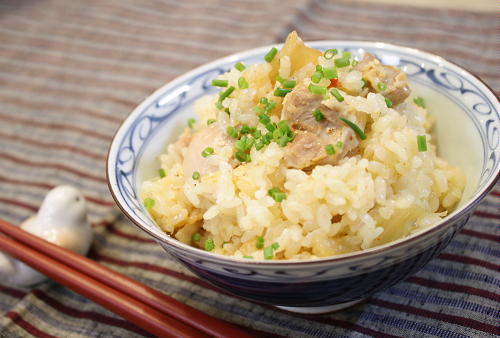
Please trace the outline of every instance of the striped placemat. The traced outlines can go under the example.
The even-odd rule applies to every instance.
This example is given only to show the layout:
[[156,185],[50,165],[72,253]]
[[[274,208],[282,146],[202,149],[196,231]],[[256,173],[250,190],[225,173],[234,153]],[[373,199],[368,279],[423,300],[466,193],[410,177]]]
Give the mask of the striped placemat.
[[[436,53],[469,69],[500,94],[498,15],[492,13],[343,1],[187,0],[144,1],[140,0],[33,1],[5,0],[0,3],[0,217],[17,224],[35,212],[47,191],[54,186],[65,183],[80,187],[89,202],[90,216],[96,234],[91,257],[96,260],[208,313],[246,328],[258,335],[301,336],[405,336],[443,336],[447,337],[494,336],[499,334],[500,302],[500,184],[482,203],[463,231],[459,233],[442,254],[414,276],[384,292],[377,293],[365,303],[335,314],[316,318],[299,317],[241,300],[223,293],[193,275],[167,255],[159,246],[124,219],[113,203],[105,180],[105,158],[112,135],[125,117],[139,102],[164,83],[196,66],[233,52],[281,41],[295,28],[305,40],[328,39],[375,40],[396,43]],[[81,337],[88,336],[123,337],[147,335],[141,329],[54,282],[47,282],[31,290],[0,284],[0,336]]]

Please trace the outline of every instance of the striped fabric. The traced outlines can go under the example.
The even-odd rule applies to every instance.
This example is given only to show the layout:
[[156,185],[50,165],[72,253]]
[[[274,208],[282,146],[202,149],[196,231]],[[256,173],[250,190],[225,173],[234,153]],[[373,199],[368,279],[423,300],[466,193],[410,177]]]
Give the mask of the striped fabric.
[[[105,181],[105,158],[110,141],[119,124],[138,103],[159,86],[196,66],[236,51],[282,41],[290,30],[296,29],[306,40],[327,39],[379,40],[415,47],[438,54],[469,69],[500,94],[498,14],[384,5],[354,1],[204,0],[134,0],[38,1],[5,0],[0,2],[0,217],[16,224],[35,212],[49,189],[58,184],[68,183],[81,188],[89,202],[90,216],[96,234],[91,257],[96,260],[210,314],[242,326],[259,336],[405,336],[483,337],[499,335],[500,301],[500,184],[484,201],[466,226],[439,257],[414,276],[384,292],[377,293],[365,303],[341,312],[318,318],[299,317],[231,297],[194,276],[171,258],[155,243],[126,220],[114,205]],[[141,329],[54,282],[47,282],[32,290],[20,289],[10,285],[0,285],[0,336],[81,337],[88,336],[127,337],[148,335]]]

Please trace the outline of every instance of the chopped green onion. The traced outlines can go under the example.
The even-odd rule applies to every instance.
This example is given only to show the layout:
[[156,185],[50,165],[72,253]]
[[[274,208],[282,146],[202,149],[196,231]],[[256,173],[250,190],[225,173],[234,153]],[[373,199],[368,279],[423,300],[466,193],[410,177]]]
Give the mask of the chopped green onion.
[[320,121],[324,119],[325,119],[325,117],[323,113],[318,109],[317,108],[314,112],[313,110],[313,116],[314,116],[316,121]]
[[339,149],[343,148],[344,144],[344,142],[340,141],[338,141],[335,146]]
[[310,84],[308,88],[310,89],[308,90],[314,94],[318,95],[322,95],[326,94],[327,90],[327,88],[326,87]]
[[207,157],[213,154],[214,154],[214,149],[211,147],[207,147],[202,151],[201,155],[206,158]]
[[332,67],[330,68],[324,68],[323,70],[323,74],[325,78],[330,79],[337,78],[338,76],[336,68]]
[[271,121],[269,115],[268,115],[264,113],[263,113],[259,115],[259,120],[262,124],[266,124],[270,122]]
[[428,150],[427,149],[426,135],[418,135],[417,138],[418,151],[420,152],[424,152]]
[[214,86],[221,87],[227,87],[228,85],[228,80],[214,79],[212,82],[213,87]]
[[325,146],[325,150],[328,155],[334,155],[336,153],[333,145],[331,144],[329,144]]
[[166,171],[162,168],[159,169],[159,174],[160,178],[164,178],[166,175]]
[[252,132],[252,136],[256,139],[260,138],[262,135],[261,131],[257,129]]
[[235,157],[238,161],[243,162],[251,162],[251,158],[250,155],[243,151],[238,151],[235,153]]
[[264,237],[258,237],[256,243],[256,248],[261,249],[264,247]]
[[276,125],[273,123],[269,123],[265,124],[266,129],[270,132],[272,132],[276,129]]
[[245,65],[241,62],[239,62],[235,64],[234,68],[235,68],[239,71],[241,72],[246,69]]
[[380,81],[377,85],[378,90],[381,91],[385,91],[387,88],[387,84],[381,81],[381,83]]
[[334,60],[335,64],[338,68],[342,68],[348,66],[350,63],[349,57],[344,56],[342,57]]
[[426,106],[425,102],[423,98],[419,96],[420,97],[415,97],[413,101],[414,101],[415,104],[423,108],[426,108]]
[[343,55],[344,58],[350,58],[351,56],[351,52],[347,51],[343,51],[342,55]]
[[286,80],[282,82],[283,87],[286,88],[294,88],[296,84],[296,81],[292,80]]
[[257,140],[255,144],[255,146],[256,150],[261,150],[265,145],[264,140]]
[[362,87],[362,89],[366,88],[368,84],[368,81],[364,78],[361,79],[361,80],[363,84]]
[[232,94],[232,92],[236,89],[234,88],[236,87],[232,86],[230,87],[225,91],[221,93],[219,98],[220,102],[221,102],[230,95]]
[[188,119],[187,123],[188,127],[192,129],[194,125],[196,122],[197,121],[193,118],[189,118],[191,119]]
[[150,199],[149,197],[144,199],[144,206],[148,209],[149,209],[153,208],[155,204],[155,200],[151,198]]
[[344,98],[336,88],[333,88],[330,92],[337,100],[339,102],[343,102],[344,100]]
[[336,49],[329,49],[325,51],[323,56],[324,56],[325,59],[332,59],[338,52],[338,50]]
[[205,250],[207,251],[211,251],[215,248],[215,244],[213,240],[214,239],[209,239],[205,241]]
[[284,135],[280,137],[277,142],[280,147],[284,147],[288,144],[290,140],[289,139],[286,135]]
[[269,246],[264,249],[264,258],[267,260],[273,259],[274,255],[274,250],[272,246]]
[[258,101],[262,104],[268,104],[269,101],[267,97],[261,97],[260,101]]
[[265,57],[266,62],[270,63],[274,58],[276,55],[278,51],[277,48],[273,47],[265,56],[264,59]]
[[277,242],[276,242],[271,245],[274,250],[277,250],[280,246],[281,245]]
[[347,119],[343,118],[340,118],[340,119],[355,131],[362,140],[364,140],[367,138],[366,135],[362,129],[357,125],[351,121]]
[[287,197],[286,193],[280,191],[280,189],[275,187],[275,188],[270,189],[269,188],[268,193],[277,203],[281,202],[287,198]]
[[359,61],[354,59],[353,59],[351,63],[352,66],[354,67],[358,65],[359,63]]
[[323,67],[320,65],[316,65],[315,70],[319,72],[323,72]]
[[323,76],[323,73],[319,71],[315,71],[311,78],[311,81],[314,83],[319,83]]
[[192,240],[196,242],[200,241],[202,237],[203,236],[199,233],[196,233],[192,235]]
[[198,171],[194,171],[192,175],[192,179],[195,180],[199,180],[201,176],[199,172]]
[[263,135],[262,139],[263,141],[266,145],[269,145],[272,140],[273,139],[272,134],[271,132],[266,133],[268,134]]
[[265,108],[259,106],[255,106],[257,107],[254,107],[254,111],[258,113],[264,113],[266,111]]
[[207,121],[207,125],[208,125],[212,124],[216,122],[216,119],[208,119]]
[[393,102],[388,98],[386,97],[384,98],[386,103],[386,104],[388,108],[391,108],[393,106]]
[[251,256],[244,255],[243,258],[248,259],[252,259],[255,257]]
[[245,89],[249,87],[249,85],[247,81],[244,77],[240,77],[238,80],[238,85],[240,89]]
[[266,107],[266,111],[269,112],[275,108],[277,104],[277,102],[271,101],[270,100]]
[[285,97],[288,93],[292,91],[292,89],[278,88],[274,91],[274,96],[281,97]]
[[242,126],[242,127],[240,131],[241,134],[247,134],[251,132],[252,130],[250,126],[246,125]]
[[281,83],[286,80],[286,79],[282,77],[279,75],[277,75],[276,78],[277,81]]

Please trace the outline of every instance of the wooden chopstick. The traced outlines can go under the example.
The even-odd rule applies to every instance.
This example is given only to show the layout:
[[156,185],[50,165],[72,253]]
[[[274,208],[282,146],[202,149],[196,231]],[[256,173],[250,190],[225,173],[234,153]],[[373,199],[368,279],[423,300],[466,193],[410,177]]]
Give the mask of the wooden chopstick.
[[0,235],[0,248],[57,281],[136,324],[149,332],[161,336],[204,336],[204,334],[217,337],[250,337],[246,333],[231,325],[208,315],[128,277],[120,274],[87,258],[46,241],[27,232],[5,221],[0,219],[0,231],[13,239]]

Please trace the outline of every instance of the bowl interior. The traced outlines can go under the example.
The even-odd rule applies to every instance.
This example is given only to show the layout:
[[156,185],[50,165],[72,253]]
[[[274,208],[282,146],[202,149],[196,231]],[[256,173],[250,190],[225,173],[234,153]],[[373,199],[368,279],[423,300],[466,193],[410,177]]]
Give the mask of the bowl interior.
[[[373,53],[385,63],[401,67],[409,76],[413,96],[421,96],[425,98],[428,110],[435,119],[434,135],[439,151],[439,155],[450,163],[461,168],[467,177],[466,187],[460,204],[451,216],[460,212],[481,195],[488,186],[497,178],[499,169],[499,133],[500,125],[498,101],[483,83],[467,72],[437,56],[411,49],[381,43],[337,41],[322,41],[308,44],[319,49],[337,48],[348,50],[359,60],[366,51]],[[108,175],[112,191],[118,204],[133,221],[147,228],[148,232],[157,238],[168,242],[175,241],[159,229],[143,207],[140,198],[140,188],[143,181],[158,175],[159,162],[158,155],[165,151],[167,144],[175,140],[185,127],[187,119],[194,116],[194,104],[197,98],[218,92],[210,84],[212,79],[231,68],[238,60],[250,64],[263,62],[263,56],[270,47],[263,47],[220,59],[192,71],[159,89],[136,109],[123,124],[114,139],[108,160]]]

